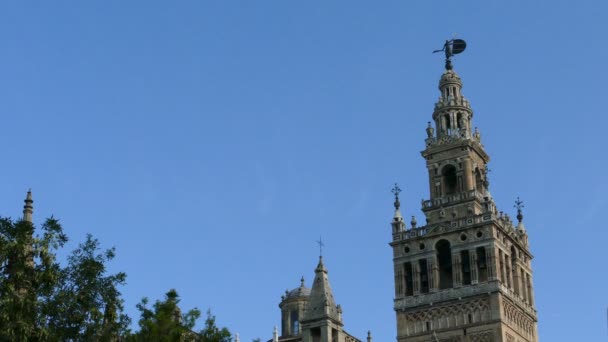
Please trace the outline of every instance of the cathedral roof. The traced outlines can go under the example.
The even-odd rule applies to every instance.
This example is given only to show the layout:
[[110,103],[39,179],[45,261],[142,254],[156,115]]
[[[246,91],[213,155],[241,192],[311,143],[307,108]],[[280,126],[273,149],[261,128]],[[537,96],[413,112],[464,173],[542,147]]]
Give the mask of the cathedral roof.
[[311,289],[306,287],[302,284],[301,286],[292,290],[287,292],[285,298],[286,299],[309,297],[311,293]]
[[304,277],[302,277],[300,286],[294,289],[290,290],[286,290],[284,295],[280,298],[282,298],[282,302],[294,299],[306,299],[310,296],[311,290],[311,289],[305,286],[304,281]]

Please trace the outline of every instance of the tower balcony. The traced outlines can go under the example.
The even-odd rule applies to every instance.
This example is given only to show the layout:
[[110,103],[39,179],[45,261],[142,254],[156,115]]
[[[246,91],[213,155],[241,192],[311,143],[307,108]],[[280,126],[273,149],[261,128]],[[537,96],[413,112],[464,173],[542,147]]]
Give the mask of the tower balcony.
[[472,190],[468,191],[464,191],[428,200],[422,200],[422,210],[427,211],[456,204],[475,199],[482,203],[486,201],[485,195],[480,192],[476,190]]
[[445,233],[462,229],[466,229],[476,225],[492,222],[501,223],[497,216],[493,213],[488,212],[477,215],[474,215],[462,218],[440,222],[406,230],[393,234],[393,242],[395,243],[401,241],[423,237],[429,234]]

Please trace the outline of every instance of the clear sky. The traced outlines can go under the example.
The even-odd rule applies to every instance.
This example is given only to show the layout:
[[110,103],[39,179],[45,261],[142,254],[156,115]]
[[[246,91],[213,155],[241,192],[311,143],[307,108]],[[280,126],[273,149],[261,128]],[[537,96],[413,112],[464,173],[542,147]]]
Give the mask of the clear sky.
[[325,260],[336,299],[343,307],[346,330],[362,339],[369,328],[378,342],[395,341],[390,223],[393,199],[390,190],[394,182],[401,184],[403,215],[416,215],[421,223],[420,200],[428,197],[426,164],[420,155],[443,67],[443,56],[430,53],[455,34],[469,43],[466,51],[453,60],[491,160],[491,189],[500,210],[514,214],[513,201],[519,195],[525,202],[525,220],[530,236],[541,341],[606,340],[607,299],[606,252],[608,236],[604,213],[608,210],[607,151],[608,48],[606,44],[608,2],[604,1],[310,1],[54,1],[5,1],[0,4],[0,145],[4,162],[1,174],[0,215],[19,217],[27,188],[33,188],[36,222],[52,215],[59,217],[71,239],[70,250],[90,232],[106,247],[117,246],[117,256],[110,269],[128,273],[128,285],[122,289],[129,314],[137,321],[135,305],[144,295],[156,300],[173,287],[183,296],[183,308],[212,308],[220,324],[240,333],[243,341],[271,337],[273,326],[281,324],[278,305],[284,289],[297,287],[302,274],[310,287],[318,257],[316,241],[321,234],[326,243]]

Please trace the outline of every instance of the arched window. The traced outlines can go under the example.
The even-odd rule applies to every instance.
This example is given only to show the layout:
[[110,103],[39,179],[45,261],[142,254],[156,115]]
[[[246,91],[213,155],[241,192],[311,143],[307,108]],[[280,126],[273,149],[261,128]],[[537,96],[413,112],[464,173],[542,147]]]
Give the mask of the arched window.
[[442,180],[444,192],[447,195],[456,193],[458,180],[457,181],[456,168],[452,165],[446,165],[442,170],[442,175],[443,179]]
[[447,289],[453,287],[452,264],[452,258],[451,247],[449,241],[445,240],[439,240],[435,246],[435,249],[437,253],[437,257],[439,270],[439,289]]
[[300,330],[299,319],[298,311],[292,311],[291,314],[292,331],[292,335],[298,335]]

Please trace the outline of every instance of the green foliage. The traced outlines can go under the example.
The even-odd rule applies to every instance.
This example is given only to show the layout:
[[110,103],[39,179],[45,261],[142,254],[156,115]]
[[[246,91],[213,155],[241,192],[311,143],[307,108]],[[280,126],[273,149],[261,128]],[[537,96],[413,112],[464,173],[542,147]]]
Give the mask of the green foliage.
[[204,329],[199,332],[201,342],[232,342],[231,334],[226,327],[218,328],[215,323],[215,316],[212,315],[210,309],[207,312],[207,317],[205,321],[205,325]]
[[69,256],[67,266],[63,267],[56,261],[56,253],[68,241],[58,221],[53,218],[47,219],[40,229],[40,234],[35,235],[34,225],[25,221],[14,222],[7,218],[0,218],[0,341],[83,341],[87,340],[106,341],[114,340],[124,332],[129,322],[127,317],[122,313],[123,306],[117,286],[124,284],[126,275],[122,273],[107,275],[105,264],[114,258],[114,250],[100,251],[98,241],[90,236]]
[[61,270],[61,276],[51,299],[46,303],[45,308],[49,315],[48,325],[51,335],[63,340],[98,340],[109,341],[125,331],[130,321],[126,315],[122,314],[123,304],[117,287],[125,284],[126,274],[121,272],[116,274],[106,275],[106,264],[114,258],[115,253],[114,248],[100,252],[99,242],[88,234],[85,242],[80,244],[68,258],[68,265]]
[[190,310],[183,315],[178,305],[180,300],[176,291],[173,289],[166,293],[164,301],[156,301],[152,308],[148,308],[148,299],[144,298],[137,306],[141,316],[139,321],[140,331],[128,337],[127,341],[135,342],[144,341],[164,342],[183,341],[210,342],[231,342],[231,334],[227,328],[217,328],[215,321],[215,317],[208,310],[204,329],[197,333],[192,330],[202,313],[196,308]]
[[16,222],[6,218],[0,218],[0,341],[113,341],[122,340],[135,342],[142,341],[162,342],[183,341],[210,342],[231,342],[231,335],[227,328],[217,328],[213,314],[208,310],[204,328],[199,332],[192,331],[202,313],[196,307],[182,315],[179,305],[179,297],[175,289],[167,292],[165,300],[156,302],[150,309],[146,297],[137,306],[141,316],[139,321],[140,331],[131,335],[128,331],[130,320],[123,312],[123,301],[117,287],[125,285],[126,273],[108,274],[106,266],[115,256],[115,249],[101,250],[98,241],[90,235],[68,256],[66,265],[62,266],[55,256],[68,240],[57,219],[47,219],[36,234],[32,223],[21,220]]

